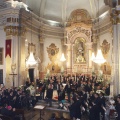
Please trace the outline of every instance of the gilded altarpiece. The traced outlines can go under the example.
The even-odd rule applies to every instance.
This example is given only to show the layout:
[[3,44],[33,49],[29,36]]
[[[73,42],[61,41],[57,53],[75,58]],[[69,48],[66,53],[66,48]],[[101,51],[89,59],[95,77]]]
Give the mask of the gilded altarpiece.
[[45,69],[45,70],[47,74],[59,73],[60,72],[60,68],[58,64],[54,62],[56,61],[59,50],[59,49],[53,42],[48,48],[47,46],[47,50],[48,56],[51,62],[49,63],[48,64],[46,68]]
[[67,26],[66,31],[67,35],[66,44],[68,48],[67,51],[68,58],[67,56],[67,73],[73,74],[76,73],[87,73],[91,71],[92,64],[90,59],[91,57],[92,49],[91,34],[92,36],[91,26],[92,28],[91,19],[89,14],[86,10],[82,9],[78,9],[74,11],[71,14],[67,24],[68,28]]
[[90,72],[92,68],[91,69],[91,64],[92,64],[90,60],[92,47],[91,36],[91,26],[87,26],[87,25],[80,23],[81,24],[76,23],[78,24],[74,24],[70,27],[66,29],[67,31],[67,35],[68,37],[66,43],[68,47],[68,50],[69,48],[67,55],[68,53],[68,58],[67,73],[79,73],[77,72],[82,73],[86,73]]

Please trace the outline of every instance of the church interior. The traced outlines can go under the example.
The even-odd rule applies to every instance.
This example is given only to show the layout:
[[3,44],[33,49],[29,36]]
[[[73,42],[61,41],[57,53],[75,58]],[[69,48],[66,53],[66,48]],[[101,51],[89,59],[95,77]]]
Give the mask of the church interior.
[[[56,96],[59,82],[65,87],[67,84],[69,78],[74,81],[78,84],[81,79],[83,81],[80,84],[89,84],[88,78],[94,78],[96,83],[102,84],[103,91],[109,85],[109,92],[108,96],[117,96],[120,92],[120,63],[120,56],[119,52],[120,40],[120,0],[0,0],[0,88],[1,88],[0,92],[5,89],[11,88],[15,89],[25,85],[29,87],[28,82],[32,84],[34,88],[34,93],[31,89],[30,93],[33,94],[40,93],[41,96],[40,84],[39,82],[54,81],[53,86],[54,91],[53,93],[55,98]],[[66,117],[70,113],[64,109],[61,113],[66,113]],[[27,112],[27,116],[26,120],[32,115]],[[120,120],[120,106],[119,108],[118,120]],[[41,106],[45,101],[40,101],[38,100]],[[32,117],[31,120],[35,120],[37,118]],[[83,120],[94,120],[92,119],[87,119],[87,118]],[[99,84],[96,89],[99,90]],[[105,117],[102,117],[102,120],[108,120],[103,118]],[[57,103],[53,102],[53,106]],[[44,117],[45,120],[49,119]],[[38,96],[37,99],[41,99]],[[79,120],[77,118],[73,120]],[[49,111],[46,107],[45,109]],[[43,89],[44,83],[42,87]],[[39,111],[37,114],[39,115]],[[49,90],[49,83],[48,88]]]

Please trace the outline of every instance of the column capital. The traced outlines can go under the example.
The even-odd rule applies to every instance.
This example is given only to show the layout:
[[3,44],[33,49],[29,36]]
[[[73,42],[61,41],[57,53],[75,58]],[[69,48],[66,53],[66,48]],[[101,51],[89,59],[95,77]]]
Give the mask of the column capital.
[[5,33],[6,31],[6,36],[13,35],[13,36],[17,36],[21,35],[24,36],[26,32],[26,28],[25,27],[15,26],[5,26],[4,29]]
[[119,11],[120,7],[118,10],[118,8],[116,9],[112,9],[111,17],[111,21],[113,25],[120,23],[120,9]]
[[40,44],[44,44],[44,39],[46,38],[40,37],[39,40]]

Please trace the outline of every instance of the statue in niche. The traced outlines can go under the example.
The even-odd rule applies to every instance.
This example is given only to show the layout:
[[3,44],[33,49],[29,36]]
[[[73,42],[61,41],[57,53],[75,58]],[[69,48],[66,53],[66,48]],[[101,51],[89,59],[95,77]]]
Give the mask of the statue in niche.
[[83,48],[84,44],[82,41],[78,41],[77,43],[76,41],[76,51],[75,49],[76,53],[75,51],[76,55],[76,59],[75,62],[77,63],[81,63],[85,62],[84,51],[84,46]]
[[79,55],[76,59],[77,64],[78,63],[85,62],[85,58],[81,55],[83,54],[79,54]]

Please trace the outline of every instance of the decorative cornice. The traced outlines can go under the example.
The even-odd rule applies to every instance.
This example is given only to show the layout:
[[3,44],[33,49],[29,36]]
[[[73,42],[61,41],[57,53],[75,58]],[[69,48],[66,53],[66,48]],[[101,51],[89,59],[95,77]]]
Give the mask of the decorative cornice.
[[[92,30],[93,36],[96,35],[97,35],[97,33],[101,34],[107,30],[109,30],[111,28],[112,24],[111,21],[110,23],[105,25],[106,26],[102,26],[102,27],[98,29],[94,29]],[[98,33],[98,31],[99,31],[99,32]]]
[[5,26],[4,29],[5,33],[6,31],[6,36],[10,35],[17,36],[21,35],[24,36],[26,31],[25,27],[13,26]]

